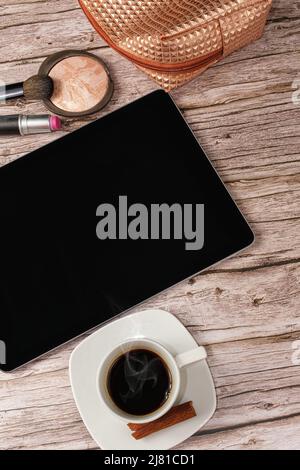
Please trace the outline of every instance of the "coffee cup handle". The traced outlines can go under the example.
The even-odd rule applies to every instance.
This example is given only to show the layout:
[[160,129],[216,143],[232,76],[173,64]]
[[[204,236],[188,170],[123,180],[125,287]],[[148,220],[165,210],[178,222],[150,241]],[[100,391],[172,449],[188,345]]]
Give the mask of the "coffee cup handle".
[[186,366],[206,359],[207,358],[207,354],[205,348],[202,346],[200,346],[196,348],[186,352],[179,354],[175,357],[176,362],[179,368],[182,368]]

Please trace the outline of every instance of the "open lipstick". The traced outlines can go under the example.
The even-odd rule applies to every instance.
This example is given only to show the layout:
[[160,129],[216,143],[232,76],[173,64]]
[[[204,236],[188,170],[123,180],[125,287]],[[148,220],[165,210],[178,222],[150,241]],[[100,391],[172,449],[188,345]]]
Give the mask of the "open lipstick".
[[0,135],[29,135],[34,134],[49,133],[62,130],[62,123],[60,118],[56,116],[50,115],[9,115],[7,116],[0,116]]

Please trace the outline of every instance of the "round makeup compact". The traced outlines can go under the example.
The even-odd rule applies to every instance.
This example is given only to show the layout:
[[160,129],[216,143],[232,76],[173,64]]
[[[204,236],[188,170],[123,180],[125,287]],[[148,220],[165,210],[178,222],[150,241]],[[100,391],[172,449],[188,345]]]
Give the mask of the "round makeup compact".
[[67,50],[49,56],[42,64],[39,70],[39,75],[44,75],[51,77],[53,81],[54,89],[52,96],[44,101],[45,106],[53,113],[69,117],[76,117],[83,116],[97,112],[103,108],[111,99],[113,92],[113,83],[108,69],[105,63],[97,56],[84,51],[72,50]]

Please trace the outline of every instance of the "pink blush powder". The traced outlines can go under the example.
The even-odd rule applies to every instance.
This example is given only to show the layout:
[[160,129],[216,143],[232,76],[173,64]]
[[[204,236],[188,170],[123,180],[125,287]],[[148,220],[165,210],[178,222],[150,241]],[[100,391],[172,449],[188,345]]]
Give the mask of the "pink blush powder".
[[97,105],[106,95],[109,85],[109,78],[105,69],[101,63],[91,57],[77,56],[67,58],[63,59],[52,68],[49,74],[54,83],[54,92],[51,98],[51,102],[57,107],[65,111],[78,113],[87,111]]

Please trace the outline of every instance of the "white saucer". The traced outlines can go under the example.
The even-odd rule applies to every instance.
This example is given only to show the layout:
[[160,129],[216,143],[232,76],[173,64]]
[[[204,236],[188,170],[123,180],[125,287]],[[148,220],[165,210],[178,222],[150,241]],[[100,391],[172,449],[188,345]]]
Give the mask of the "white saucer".
[[213,380],[207,362],[203,361],[189,366],[182,371],[182,387],[179,399],[179,403],[192,400],[198,416],[187,421],[156,433],[138,441],[133,438],[127,425],[111,414],[100,400],[96,388],[96,374],[103,357],[116,345],[129,338],[143,337],[155,340],[164,346],[175,355],[194,348],[198,345],[185,327],[171,314],[162,310],[148,310],[129,315],[114,321],[106,325],[79,344],[73,352],[70,359],[70,376],[72,389],[76,404],[83,420],[92,437],[102,449],[111,450],[165,450],[174,447],[198,431],[214,414],[216,407],[216,395]]

